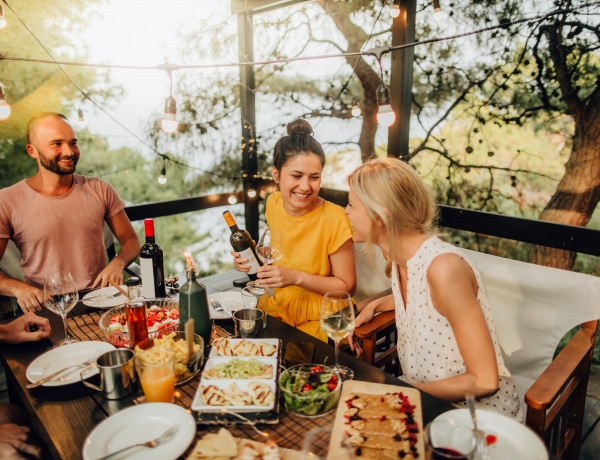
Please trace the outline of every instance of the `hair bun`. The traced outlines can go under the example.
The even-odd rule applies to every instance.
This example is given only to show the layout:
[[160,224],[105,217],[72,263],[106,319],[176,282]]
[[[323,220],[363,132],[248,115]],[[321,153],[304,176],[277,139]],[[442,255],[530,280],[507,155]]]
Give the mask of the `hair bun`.
[[313,130],[310,124],[304,119],[297,119],[287,124],[287,133],[291,136],[296,134],[301,135],[313,135]]

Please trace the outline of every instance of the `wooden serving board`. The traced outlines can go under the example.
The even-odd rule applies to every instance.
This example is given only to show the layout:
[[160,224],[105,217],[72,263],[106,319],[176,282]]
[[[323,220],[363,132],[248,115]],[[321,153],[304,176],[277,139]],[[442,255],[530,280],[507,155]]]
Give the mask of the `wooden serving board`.
[[343,382],[340,400],[337,409],[329,447],[328,460],[338,460],[347,458],[351,458],[348,453],[348,449],[342,446],[342,442],[346,439],[345,430],[345,421],[344,414],[347,408],[344,402],[344,397],[349,393],[377,394],[396,393],[401,392],[408,397],[411,404],[415,406],[414,419],[418,424],[419,428],[419,433],[417,433],[417,450],[420,458],[425,458],[425,454],[423,434],[424,429],[421,402],[420,391],[416,389],[408,387],[359,381],[353,380]]

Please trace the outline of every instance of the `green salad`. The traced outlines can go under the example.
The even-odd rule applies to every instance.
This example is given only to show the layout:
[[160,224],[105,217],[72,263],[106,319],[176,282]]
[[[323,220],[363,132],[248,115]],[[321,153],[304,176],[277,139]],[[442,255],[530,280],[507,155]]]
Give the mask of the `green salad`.
[[324,414],[335,408],[339,399],[340,392],[339,387],[339,380],[337,375],[329,370],[329,368],[318,365],[309,366],[305,365],[299,365],[288,369],[282,373],[279,382],[287,409],[307,415],[311,416]]

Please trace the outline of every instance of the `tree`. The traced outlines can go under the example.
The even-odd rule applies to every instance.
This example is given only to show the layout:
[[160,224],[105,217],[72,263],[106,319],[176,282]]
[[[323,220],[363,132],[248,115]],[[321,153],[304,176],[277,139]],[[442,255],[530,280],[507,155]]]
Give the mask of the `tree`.
[[[432,5],[426,4],[417,12],[417,36],[422,40],[499,25],[503,27],[473,35],[415,46],[413,98],[414,127],[423,133],[420,140],[412,143],[410,158],[439,156],[440,161],[430,160],[446,170],[446,198],[449,203],[464,195],[460,190],[469,172],[487,171],[487,184],[480,185],[477,201],[466,203],[479,209],[498,210],[503,197],[525,196],[528,188],[545,177],[543,188],[556,179],[556,188],[539,215],[540,219],[581,226],[588,224],[600,196],[600,123],[598,49],[600,34],[597,17],[600,7],[571,0],[535,2],[488,0],[445,5],[447,18],[440,26],[431,21]],[[325,76],[289,62],[256,66],[258,101],[270,101],[273,112],[324,118],[331,117],[349,121],[348,95],[361,94],[362,121],[359,138],[345,143],[357,145],[364,161],[375,149],[377,135],[375,91],[382,81],[375,59],[364,56],[346,56],[346,68]],[[389,42],[388,5],[373,1],[334,2],[319,1],[286,9],[285,14],[270,13],[254,19],[256,60],[272,60],[306,54],[318,42],[320,55],[330,51],[348,53],[373,47],[375,37]],[[494,130],[509,130],[511,126],[520,127],[531,135],[545,138],[553,134],[564,139],[562,158],[568,158],[563,171],[548,174],[542,169],[546,164],[560,160],[558,154],[534,169],[513,167],[516,159],[545,152],[529,152],[521,139],[512,149],[512,159],[497,164],[496,148],[503,141],[498,136],[493,146],[489,141]],[[226,111],[231,114],[239,102],[232,89],[235,75],[231,72],[217,84],[211,88],[210,96],[218,110],[212,112],[209,97],[195,97],[192,107],[201,99],[207,104],[202,113],[215,113],[216,127]],[[531,255],[531,261],[570,269],[575,256],[557,250],[536,248]],[[463,120],[463,142],[452,144],[441,133],[445,123],[454,123]],[[231,53],[232,40],[224,37],[224,27],[219,37],[227,46],[217,48]],[[477,162],[472,152],[484,152],[489,160]],[[198,50],[202,35],[196,34],[196,41],[189,41]],[[263,131],[263,144],[270,134]],[[314,63],[310,69],[321,69]]]

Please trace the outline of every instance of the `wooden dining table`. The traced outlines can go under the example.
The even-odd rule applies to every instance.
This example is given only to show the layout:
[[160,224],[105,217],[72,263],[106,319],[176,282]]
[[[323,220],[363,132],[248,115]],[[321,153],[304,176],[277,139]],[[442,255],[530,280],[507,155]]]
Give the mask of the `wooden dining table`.
[[[64,386],[50,387],[43,386],[33,389],[26,389],[28,381],[26,374],[27,367],[37,357],[50,350],[54,344],[63,338],[62,320],[56,315],[44,310],[40,314],[51,320],[52,334],[50,338],[41,342],[15,345],[3,345],[0,349],[0,360],[5,367],[10,401],[23,406],[31,415],[35,429],[47,447],[47,458],[66,460],[82,458],[82,448],[87,436],[98,424],[119,411],[144,401],[141,389],[122,399],[110,400],[79,382]],[[281,404],[276,416],[276,422],[258,423],[256,428],[267,433],[283,448],[301,450],[303,440],[308,432],[314,428],[333,425],[335,413],[331,413],[317,418],[304,418],[287,412]],[[221,423],[206,420],[190,409],[200,380],[196,378],[177,387],[175,403],[192,413],[197,422],[196,440],[210,432],[216,432],[224,423],[235,437],[264,441],[252,427],[240,420],[231,420]],[[283,350],[291,342],[315,342],[314,363],[334,362],[334,348],[269,315],[263,337],[280,338]],[[105,311],[87,307],[80,302],[69,316],[68,325],[70,334],[81,341],[107,341],[97,323]],[[353,369],[357,380],[403,386],[407,386],[397,378],[360,360],[348,353],[340,353],[340,363]],[[420,393],[424,425],[444,411],[451,409],[451,405],[425,393]],[[212,337],[231,336],[233,325],[231,320],[214,320]],[[225,286],[216,277],[212,285],[206,283],[209,293],[233,286],[228,282]],[[195,439],[181,458],[186,457],[195,445]]]

